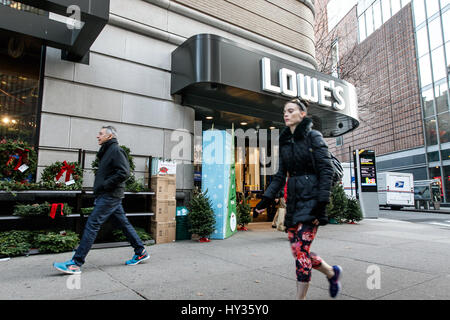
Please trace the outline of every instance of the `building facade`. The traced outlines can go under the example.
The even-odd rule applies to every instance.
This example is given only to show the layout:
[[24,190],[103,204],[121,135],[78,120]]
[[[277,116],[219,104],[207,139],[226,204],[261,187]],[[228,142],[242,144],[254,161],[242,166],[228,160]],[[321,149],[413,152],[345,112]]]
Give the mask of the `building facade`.
[[[346,162],[350,159],[349,150],[360,149],[374,149],[377,154],[377,171],[411,172],[416,180],[420,180],[436,178],[442,181],[443,188],[442,192],[446,202],[450,200],[450,178],[447,161],[448,157],[447,135],[450,128],[447,120],[449,108],[448,96],[449,34],[449,1],[398,0],[354,1],[352,7],[343,12],[335,9],[337,0],[316,2],[318,12],[324,12],[319,19],[326,27],[315,31],[319,42],[325,38],[322,53],[318,49],[317,60],[328,68],[327,73],[336,72],[344,78],[353,79],[358,91],[361,126],[350,134],[329,143],[333,150]],[[328,10],[338,13],[331,18],[327,16]],[[334,53],[338,58],[333,60],[333,47]],[[348,57],[360,57],[355,60]],[[340,51],[336,53],[336,46]]]
[[[171,94],[172,53],[190,38],[202,34],[212,34],[245,46],[248,50],[279,58],[292,64],[312,70],[316,69],[314,30],[315,8],[310,0],[254,0],[250,1],[220,0],[98,0],[95,9],[84,7],[84,1],[79,1],[81,29],[77,29],[77,6],[70,8],[60,0],[42,1],[34,8],[29,1],[0,0],[0,41],[0,89],[1,137],[26,140],[38,149],[38,178],[45,167],[57,161],[77,161],[79,148],[88,151],[85,161],[84,187],[92,186],[94,176],[90,166],[98,149],[96,134],[103,125],[114,125],[118,131],[120,144],[127,146],[135,157],[137,178],[144,178],[148,156],[177,160],[177,195],[181,198],[192,190],[194,184],[193,147],[195,120],[204,121],[203,128],[209,128],[217,119],[206,119],[207,112],[188,104],[182,94]],[[227,123],[243,123],[250,115],[220,113],[219,117]],[[270,121],[260,123],[268,128],[275,125]],[[174,155],[175,146],[185,151]],[[25,29],[22,22],[33,26]],[[240,70],[234,70],[238,79]]]

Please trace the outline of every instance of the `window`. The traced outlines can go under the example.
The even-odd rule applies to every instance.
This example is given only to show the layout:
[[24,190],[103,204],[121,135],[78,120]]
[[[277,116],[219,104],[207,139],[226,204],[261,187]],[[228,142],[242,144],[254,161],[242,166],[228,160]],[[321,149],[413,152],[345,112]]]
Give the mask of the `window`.
[[432,52],[432,56],[433,72],[435,82],[436,82],[446,77],[447,72],[446,69],[445,61],[444,56],[444,52],[443,47],[439,47],[441,48],[436,49]]
[[429,18],[431,17],[439,11],[439,0],[426,0],[425,3],[426,3],[427,15],[428,19]]
[[425,120],[426,136],[427,145],[429,146],[436,145],[438,144],[437,137],[436,118],[434,117],[430,118]]
[[382,7],[383,23],[387,22],[391,17],[391,13],[390,0],[382,0],[381,5]]
[[431,50],[435,49],[443,44],[442,33],[441,25],[441,21],[440,17],[437,17],[430,22],[428,26],[429,27],[430,41],[430,46]]
[[331,50],[332,68],[332,75],[337,78],[339,77],[339,49],[338,40],[335,40],[332,45]]
[[0,32],[0,48],[8,48],[0,53],[0,139],[19,139],[34,145],[37,140],[36,133],[38,114],[39,82],[41,51],[41,45],[32,39],[13,36]]
[[378,1],[374,3],[373,9],[374,17],[374,24],[375,30],[382,26],[382,21],[381,4],[380,0],[378,0]]
[[359,41],[362,42],[366,39],[367,36],[366,31],[365,16],[364,14],[359,17]]
[[401,8],[401,4],[400,0],[391,0],[392,14],[393,17],[397,12],[399,12]]
[[428,162],[436,162],[440,161],[439,154],[439,152],[437,151],[435,152],[431,152],[427,154],[428,160]]
[[425,54],[429,52],[428,37],[427,29],[426,26],[422,26],[417,32],[417,44],[418,56],[421,57]]
[[449,111],[448,100],[448,87],[447,83],[443,83],[435,86],[435,90],[436,102],[437,112],[440,113]]
[[372,7],[370,7],[366,10],[365,14],[366,20],[367,36],[369,36],[373,33],[374,29],[373,18],[373,12]]
[[419,59],[420,71],[421,86],[424,87],[432,83],[431,68],[429,54],[426,54],[426,55],[422,57]]
[[444,143],[450,142],[450,113],[447,112],[438,116],[439,131],[440,139],[441,144]]
[[445,42],[450,41],[450,10],[447,10],[442,16],[443,26]]
[[340,136],[336,138],[336,146],[338,147],[343,146],[344,142],[344,137],[342,136]]
[[425,13],[425,8],[424,1],[426,0],[415,0],[413,1],[414,11],[414,15],[415,25],[418,26],[424,22],[426,18]]
[[422,98],[425,116],[425,117],[429,117],[434,115],[434,101],[433,90],[431,89],[428,90],[422,93]]

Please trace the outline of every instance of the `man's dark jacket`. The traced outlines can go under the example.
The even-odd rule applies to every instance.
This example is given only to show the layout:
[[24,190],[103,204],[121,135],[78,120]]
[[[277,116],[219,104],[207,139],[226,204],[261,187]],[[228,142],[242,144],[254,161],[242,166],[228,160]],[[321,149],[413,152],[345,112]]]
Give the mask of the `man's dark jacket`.
[[[294,227],[300,223],[309,223],[319,218],[321,225],[327,224],[327,218],[325,212],[325,206],[330,200],[333,172],[331,161],[330,153],[321,133],[312,129],[312,120],[306,117],[297,127],[293,135],[288,127],[282,132],[279,139],[280,143],[280,157],[278,173],[274,177],[272,182],[264,194],[263,199],[257,207],[257,209],[265,208],[270,201],[275,198],[277,194],[285,185],[287,175],[288,177],[287,198],[287,207],[285,219],[285,225],[288,229]],[[312,160],[313,158],[315,163],[315,169]]]
[[129,176],[130,172],[129,163],[125,152],[119,145],[117,139],[114,138],[102,144],[97,156],[99,163],[97,173],[96,171],[94,186],[94,194],[97,195],[106,194],[118,198],[123,198],[124,196],[125,182]]

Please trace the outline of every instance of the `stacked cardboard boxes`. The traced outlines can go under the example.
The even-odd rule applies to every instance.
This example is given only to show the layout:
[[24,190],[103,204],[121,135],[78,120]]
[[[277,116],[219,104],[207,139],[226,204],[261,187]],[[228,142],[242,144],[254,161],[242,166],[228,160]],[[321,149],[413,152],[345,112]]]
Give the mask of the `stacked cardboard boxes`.
[[176,240],[176,175],[156,175],[151,177],[151,190],[155,192],[155,194],[152,198],[152,205],[151,210],[154,214],[151,223],[151,232],[156,244],[172,242]]

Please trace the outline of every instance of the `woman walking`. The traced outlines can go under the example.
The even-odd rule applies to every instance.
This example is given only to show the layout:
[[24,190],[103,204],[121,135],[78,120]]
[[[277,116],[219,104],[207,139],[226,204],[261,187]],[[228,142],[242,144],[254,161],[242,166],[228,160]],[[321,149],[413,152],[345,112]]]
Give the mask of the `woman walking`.
[[262,213],[274,199],[286,182],[286,177],[289,177],[287,189],[287,203],[285,222],[291,247],[296,263],[297,289],[297,299],[304,300],[308,291],[312,269],[316,269],[326,275],[330,285],[330,294],[334,299],[340,291],[340,277],[343,269],[339,266],[331,266],[310,250],[310,246],[316,236],[319,225],[326,225],[328,221],[325,210],[330,198],[333,173],[329,151],[321,133],[312,129],[312,120],[307,117],[307,105],[298,99],[287,102],[284,109],[284,119],[287,127],[281,134],[279,139],[280,145],[280,153],[279,170],[261,200],[255,208],[255,215]]

